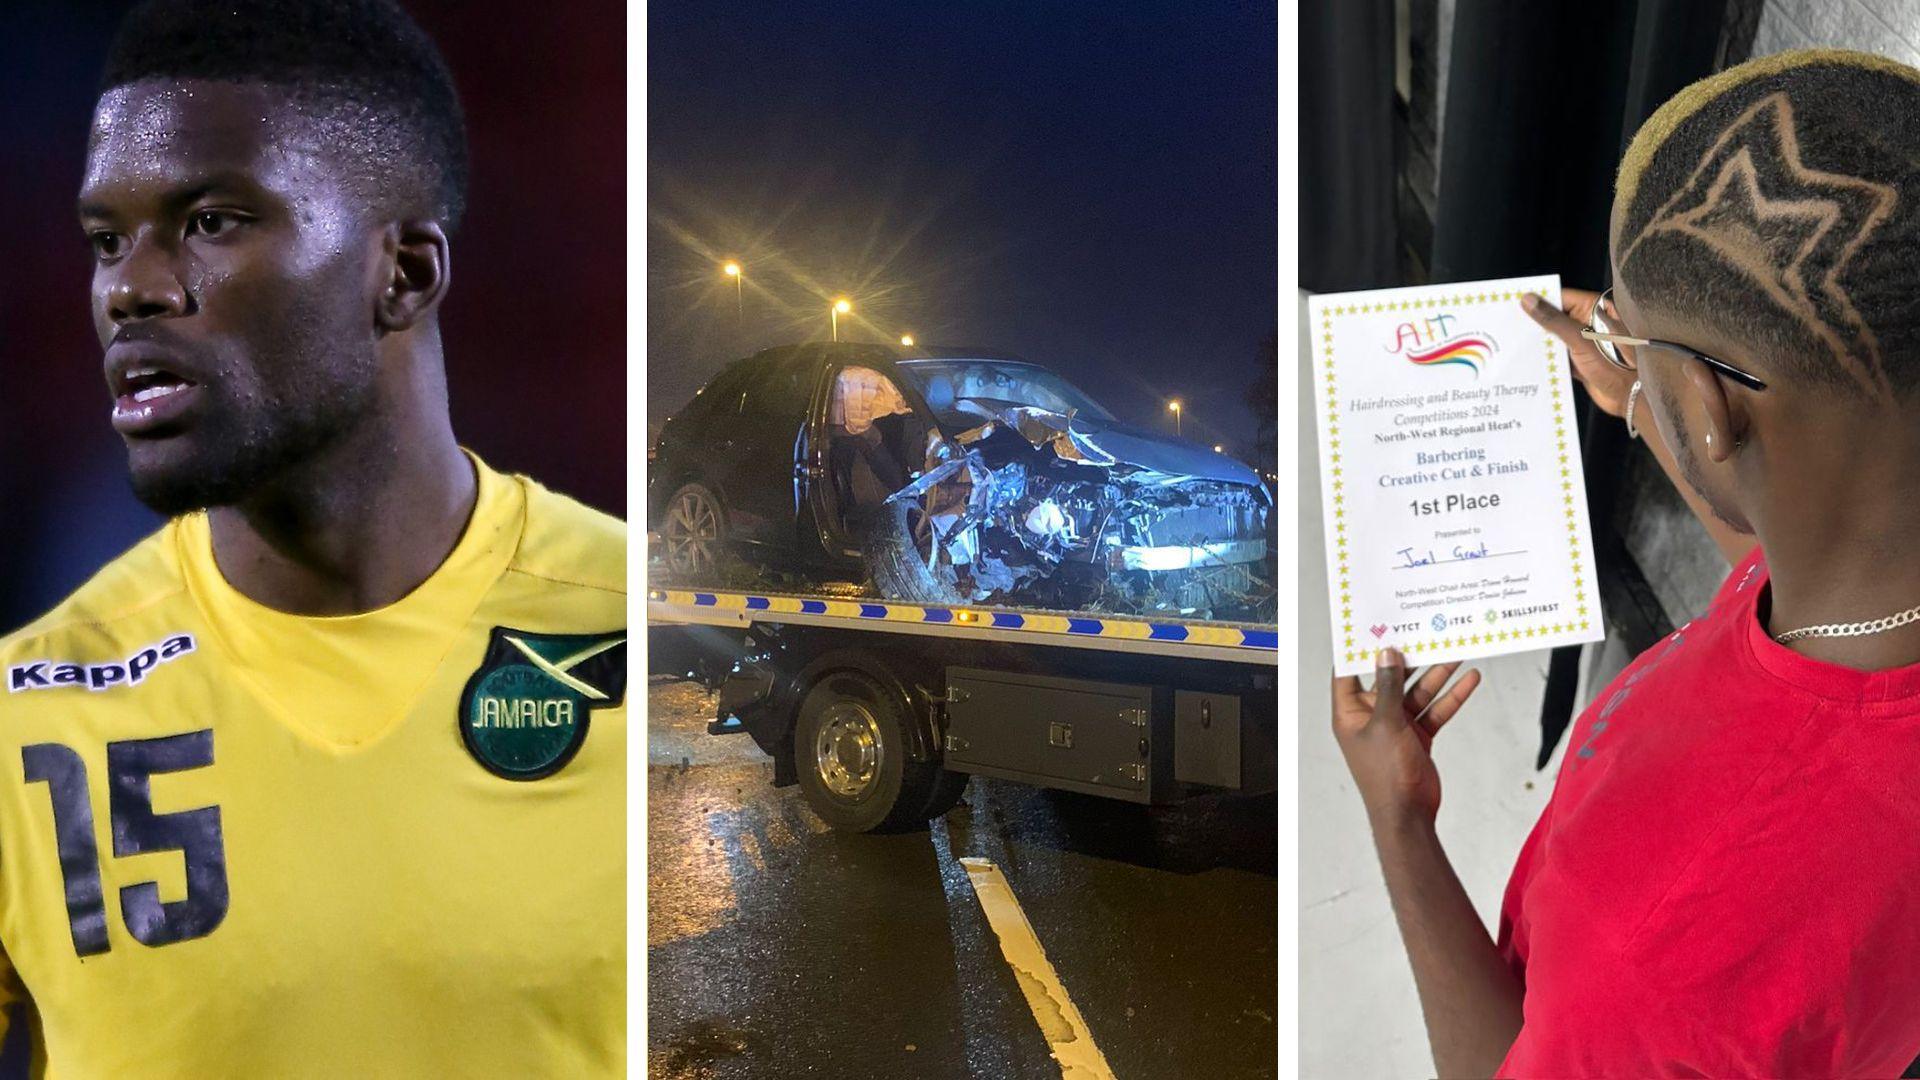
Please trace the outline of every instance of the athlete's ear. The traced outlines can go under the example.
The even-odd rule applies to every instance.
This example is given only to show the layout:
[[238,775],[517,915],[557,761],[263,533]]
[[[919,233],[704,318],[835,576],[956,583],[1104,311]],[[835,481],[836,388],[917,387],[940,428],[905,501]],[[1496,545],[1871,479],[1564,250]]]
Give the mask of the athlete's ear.
[[387,270],[385,288],[376,300],[376,323],[383,333],[409,330],[436,308],[447,288],[450,268],[448,238],[442,226],[435,221],[403,221],[388,227],[384,238],[383,249]]
[[1743,407],[1729,398],[1720,377],[1698,358],[1689,356],[1681,363],[1688,390],[1701,406],[1706,420],[1707,435],[1704,449],[1709,460],[1720,462],[1727,461],[1744,442],[1748,418]]

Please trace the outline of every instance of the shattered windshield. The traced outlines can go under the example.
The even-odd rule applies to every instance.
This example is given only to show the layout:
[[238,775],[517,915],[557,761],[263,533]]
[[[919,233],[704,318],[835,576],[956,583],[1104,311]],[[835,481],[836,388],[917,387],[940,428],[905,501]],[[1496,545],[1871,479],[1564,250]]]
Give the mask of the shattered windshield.
[[973,426],[980,417],[957,406],[963,400],[1033,406],[1059,413],[1075,411],[1111,421],[1111,414],[1061,377],[1043,368],[1021,362],[943,359],[903,361],[898,366],[942,422],[958,427]]

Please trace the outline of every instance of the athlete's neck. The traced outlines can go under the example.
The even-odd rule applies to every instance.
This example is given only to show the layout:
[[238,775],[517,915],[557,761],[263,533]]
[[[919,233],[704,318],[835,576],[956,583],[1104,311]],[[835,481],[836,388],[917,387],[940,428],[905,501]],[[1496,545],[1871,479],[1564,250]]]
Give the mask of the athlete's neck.
[[209,510],[214,559],[225,580],[245,596],[268,607],[292,614],[323,616],[354,614],[384,607],[406,596],[437,570],[463,536],[477,501],[477,479],[473,464],[456,442],[442,404],[409,422],[367,424],[241,504]]

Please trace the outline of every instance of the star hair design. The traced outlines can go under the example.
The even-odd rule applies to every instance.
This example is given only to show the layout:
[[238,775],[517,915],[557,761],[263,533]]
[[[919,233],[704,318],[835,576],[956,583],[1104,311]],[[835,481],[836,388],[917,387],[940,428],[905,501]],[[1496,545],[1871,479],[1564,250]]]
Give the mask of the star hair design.
[[1623,266],[1649,237],[1662,234],[1683,234],[1708,246],[1828,346],[1847,373],[1873,395],[1890,399],[1894,391],[1883,366],[1879,342],[1837,281],[1850,259],[1892,212],[1899,196],[1892,186],[1810,168],[1802,161],[1791,102],[1783,91],[1765,97],[1743,112],[1716,140],[1684,185],[1658,209],[1621,258]]

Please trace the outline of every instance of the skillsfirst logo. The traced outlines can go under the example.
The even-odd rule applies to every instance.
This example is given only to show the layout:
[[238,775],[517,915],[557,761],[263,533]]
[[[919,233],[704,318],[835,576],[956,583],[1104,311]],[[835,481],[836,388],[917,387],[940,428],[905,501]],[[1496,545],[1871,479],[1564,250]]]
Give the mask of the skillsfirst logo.
[[191,634],[177,634],[158,643],[144,647],[123,661],[104,663],[84,663],[67,661],[41,660],[11,666],[8,670],[8,688],[10,693],[82,685],[90,691],[101,692],[120,686],[139,685],[160,665],[195,651],[198,645]]
[[1418,320],[1400,323],[1395,329],[1394,342],[1385,348],[1388,353],[1402,355],[1408,362],[1421,367],[1463,366],[1474,372],[1476,379],[1482,367],[1499,348],[1491,336],[1481,332],[1455,332],[1450,325],[1459,317],[1445,312]]

